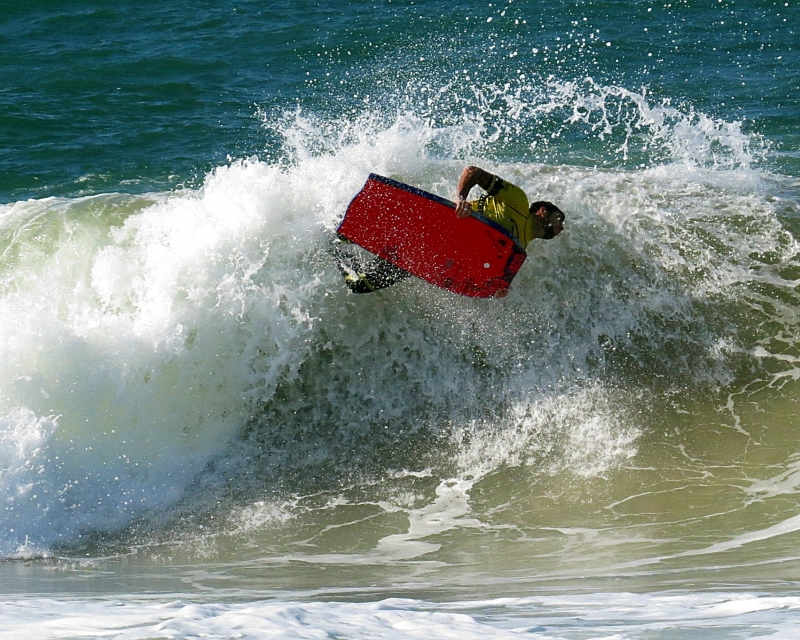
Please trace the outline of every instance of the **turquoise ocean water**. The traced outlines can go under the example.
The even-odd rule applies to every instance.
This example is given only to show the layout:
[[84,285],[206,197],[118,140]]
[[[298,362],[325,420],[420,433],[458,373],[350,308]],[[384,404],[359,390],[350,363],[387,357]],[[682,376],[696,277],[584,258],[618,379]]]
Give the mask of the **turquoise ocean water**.
[[[416,2],[121,2],[9,0],[0,11],[0,638],[434,638],[795,638],[800,620],[800,43],[796,0]],[[464,299],[412,279],[372,296],[348,293],[327,249],[337,222],[371,171],[451,197],[460,171],[469,162],[497,173],[566,211],[566,232],[553,242],[535,241],[508,297],[501,301]]]

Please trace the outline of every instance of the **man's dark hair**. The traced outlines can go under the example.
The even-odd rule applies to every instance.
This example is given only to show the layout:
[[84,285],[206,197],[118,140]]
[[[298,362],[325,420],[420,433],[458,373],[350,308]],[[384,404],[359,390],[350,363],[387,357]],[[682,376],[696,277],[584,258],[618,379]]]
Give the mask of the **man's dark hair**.
[[[544,207],[548,215],[548,216],[554,213],[558,215],[562,223],[564,222],[565,216],[563,212],[554,204],[548,201],[538,201],[531,204],[529,208],[529,214],[535,214],[540,208]],[[544,234],[543,238],[548,240],[554,238],[554,231],[551,224],[545,221],[544,228]]]

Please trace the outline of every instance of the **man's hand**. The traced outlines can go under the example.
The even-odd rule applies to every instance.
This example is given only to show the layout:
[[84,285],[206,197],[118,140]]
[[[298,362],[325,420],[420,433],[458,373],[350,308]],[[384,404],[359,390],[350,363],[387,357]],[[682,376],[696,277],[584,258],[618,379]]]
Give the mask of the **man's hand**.
[[472,209],[470,203],[464,197],[459,197],[456,201],[456,214],[458,218],[464,218],[469,217],[472,213]]

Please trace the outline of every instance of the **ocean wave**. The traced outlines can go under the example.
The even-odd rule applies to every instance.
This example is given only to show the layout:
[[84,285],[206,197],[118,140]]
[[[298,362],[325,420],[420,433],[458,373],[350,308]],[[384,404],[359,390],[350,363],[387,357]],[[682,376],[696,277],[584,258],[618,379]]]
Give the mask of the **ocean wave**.
[[[766,360],[781,362],[776,337],[794,345],[796,242],[786,222],[798,205],[777,196],[770,174],[756,165],[761,142],[736,126],[648,101],[646,94],[588,83],[552,85],[537,102],[509,90],[481,103],[508,116],[498,125],[465,113],[459,122],[435,123],[423,112],[324,121],[295,112],[269,124],[283,139],[282,160],[236,159],[208,174],[202,189],[140,196],[109,195],[11,204],[1,209],[0,394],[1,555],[29,557],[93,542],[136,521],[166,522],[172,508],[200,509],[208,493],[226,493],[231,513],[244,513],[271,491],[277,495],[277,514],[299,493],[327,492],[395,472],[432,469],[435,481],[473,482],[506,467],[525,466],[543,474],[601,477],[635,457],[643,429],[634,406],[643,392],[669,396],[691,385],[721,386],[750,375]],[[334,227],[369,172],[382,173],[448,197],[464,162],[479,163],[567,211],[567,232],[555,242],[535,244],[506,301],[464,300],[414,280],[364,298],[349,295],[327,250]],[[525,132],[558,112],[564,135],[590,135],[632,158],[635,139],[653,162],[613,168],[520,159],[498,153],[507,137],[526,140],[528,154],[543,137]]]

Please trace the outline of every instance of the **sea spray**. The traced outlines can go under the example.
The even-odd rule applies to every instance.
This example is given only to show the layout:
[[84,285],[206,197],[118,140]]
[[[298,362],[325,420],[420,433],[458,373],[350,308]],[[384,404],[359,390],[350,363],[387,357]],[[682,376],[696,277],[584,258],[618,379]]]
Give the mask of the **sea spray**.
[[[59,237],[52,254],[34,264],[11,266],[5,275],[14,285],[0,305],[5,328],[2,350],[2,394],[4,434],[4,554],[12,553],[21,539],[45,549],[56,540],[71,540],[89,530],[118,527],[143,511],[160,509],[181,497],[199,471],[234,438],[258,402],[265,402],[282,377],[291,376],[305,352],[302,336],[314,322],[296,301],[306,284],[295,281],[294,257],[286,259],[284,245],[295,246],[291,234],[292,191],[282,195],[272,182],[280,173],[263,165],[237,164],[211,175],[201,193],[180,193],[93,234],[85,227]],[[33,216],[56,215],[44,201]],[[254,280],[263,268],[271,270],[268,282]],[[39,443],[32,454],[27,443],[33,438]]]

